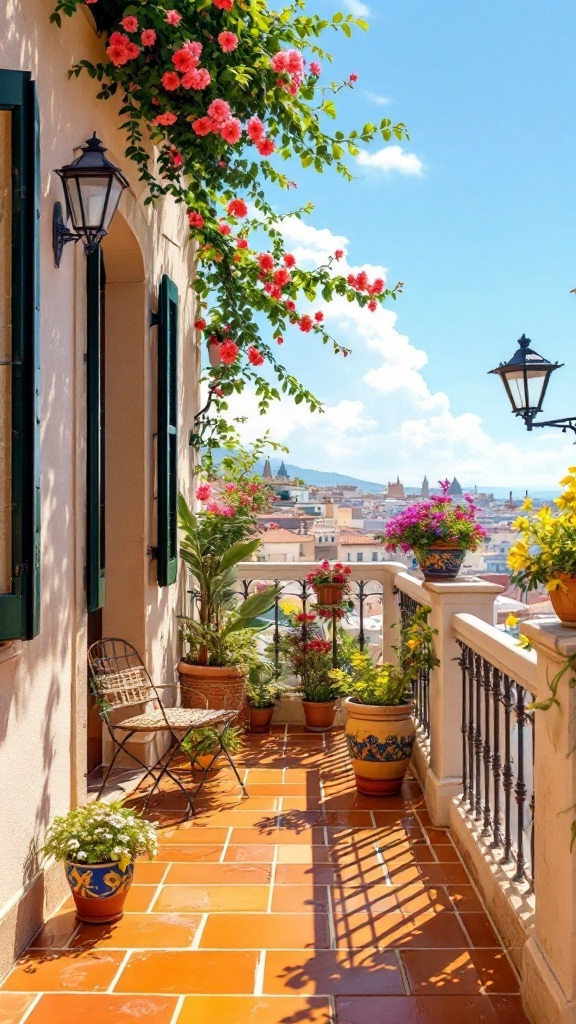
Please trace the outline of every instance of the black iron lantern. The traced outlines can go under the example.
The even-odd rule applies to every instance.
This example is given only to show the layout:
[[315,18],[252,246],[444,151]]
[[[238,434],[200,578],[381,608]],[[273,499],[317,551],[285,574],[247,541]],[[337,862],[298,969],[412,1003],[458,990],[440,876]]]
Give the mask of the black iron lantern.
[[65,195],[67,216],[74,230],[69,230],[63,221],[61,203],[55,203],[53,220],[55,265],[59,266],[63,248],[67,242],[82,239],[87,253],[93,252],[107,232],[118,205],[123,190],[128,187],[128,183],[118,168],[105,158],[105,150],[95,132],[82,148],[82,154],[72,163],[55,171],[62,180]]
[[530,347],[531,341],[523,334],[518,343],[519,347],[510,360],[489,372],[500,376],[511,404],[513,413],[523,418],[527,429],[531,430],[534,424],[534,418],[541,410],[551,374],[563,364],[549,362]]

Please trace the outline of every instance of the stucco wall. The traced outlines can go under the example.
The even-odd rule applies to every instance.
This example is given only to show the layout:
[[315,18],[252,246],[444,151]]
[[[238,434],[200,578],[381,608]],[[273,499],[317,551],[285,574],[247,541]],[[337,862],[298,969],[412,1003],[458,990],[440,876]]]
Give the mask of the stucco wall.
[[[113,407],[118,418],[125,397],[125,448],[118,434],[107,439],[109,466],[116,459],[133,474],[128,486],[111,490],[116,496],[115,514],[121,517],[108,549],[110,607],[104,614],[105,627],[130,632],[154,672],[170,673],[177,656],[175,609],[183,584],[160,590],[146,547],[156,544],[154,463],[156,418],[155,332],[149,329],[149,310],[157,308],[157,285],[164,271],[179,285],[181,317],[180,466],[182,488],[188,492],[191,461],[186,439],[197,407],[198,354],[192,342],[193,294],[187,284],[193,266],[183,209],[166,200],[157,211],[143,204],[142,186],[137,182],[134,166],[124,158],[115,101],[97,102],[98,84],[85,75],[69,81],[66,69],[80,58],[97,59],[104,43],[96,37],[87,7],[59,29],[48,22],[51,4],[45,0],[8,0],[0,6],[0,68],[30,71],[38,86],[41,120],[41,328],[42,626],[40,637],[0,651],[0,862],[0,973],[8,968],[13,953],[40,924],[43,885],[35,850],[50,819],[84,799],[86,748],[85,451],[86,400],[85,333],[85,257],[81,244],[66,246],[60,269],[54,269],[51,243],[53,203],[62,200],[61,184],[52,169],[72,160],[74,149],[96,131],[133,187],[125,192],[104,254],[109,270],[109,344],[114,346]],[[23,892],[33,884],[35,897],[15,909]],[[49,887],[51,904],[59,898],[59,881]]]

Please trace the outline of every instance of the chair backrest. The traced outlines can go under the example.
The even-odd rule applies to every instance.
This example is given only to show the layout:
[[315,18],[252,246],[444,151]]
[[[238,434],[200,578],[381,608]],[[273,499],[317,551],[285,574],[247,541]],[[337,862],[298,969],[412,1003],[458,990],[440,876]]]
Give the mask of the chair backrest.
[[158,700],[158,695],[147,671],[136,649],[130,643],[118,638],[105,638],[92,644],[88,652],[88,662],[91,684],[101,708],[105,712]]

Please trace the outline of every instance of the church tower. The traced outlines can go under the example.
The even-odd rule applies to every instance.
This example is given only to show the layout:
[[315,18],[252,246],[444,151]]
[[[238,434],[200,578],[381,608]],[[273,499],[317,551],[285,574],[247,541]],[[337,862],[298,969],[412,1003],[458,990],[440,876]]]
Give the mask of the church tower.
[[277,478],[289,479],[289,475],[286,469],[285,464],[283,459],[277,474]]
[[426,475],[425,474],[422,485],[421,492],[421,496],[428,499],[430,494],[429,483]]
[[262,475],[263,479],[268,480],[272,480],[272,472],[271,467],[270,458],[267,458],[264,467]]

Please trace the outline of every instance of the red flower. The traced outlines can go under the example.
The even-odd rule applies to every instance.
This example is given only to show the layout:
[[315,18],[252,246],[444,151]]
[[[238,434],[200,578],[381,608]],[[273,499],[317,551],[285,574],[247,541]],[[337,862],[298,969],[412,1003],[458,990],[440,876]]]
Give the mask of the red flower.
[[322,311],[317,311],[314,315],[314,319],[319,323],[323,321],[324,317],[324,315]]
[[212,392],[212,393],[221,398],[225,395],[224,394],[221,388],[217,386],[215,386],[211,388]]
[[237,240],[237,248],[240,249],[247,249],[248,247],[248,240],[243,238],[241,238]]
[[383,279],[377,278],[370,287],[369,292],[374,295],[380,294],[384,291],[385,287],[385,282]]
[[213,0],[213,4],[219,9],[228,11],[232,10],[234,4],[234,0]]
[[278,345],[282,345],[284,342],[284,341],[283,337],[279,336],[276,339]]
[[147,29],[142,32],[141,37],[141,41],[144,46],[150,46],[154,44],[157,38],[156,33],[153,29]]
[[182,79],[182,87],[190,90],[190,88],[198,90],[204,89],[211,83],[211,77],[209,72],[204,68],[194,68],[185,73]]
[[180,84],[180,77],[174,72],[168,71],[163,74],[161,78],[161,83],[165,89],[169,91],[173,91],[179,88]]
[[231,116],[231,110],[229,104],[225,101],[221,99],[216,99],[209,105],[207,113],[210,117],[214,121],[219,125],[228,120]]
[[229,215],[238,218],[242,218],[246,216],[248,212],[248,208],[243,199],[232,199],[229,203],[227,208]]
[[159,126],[168,126],[173,124],[177,121],[177,117],[174,113],[167,111],[169,112],[162,113],[158,115],[153,119],[152,124]]
[[174,167],[178,168],[183,165],[183,160],[181,155],[177,148],[170,146],[168,150],[170,159]]
[[248,349],[248,360],[252,365],[257,366],[264,364],[264,357],[255,347],[251,346]]
[[125,16],[120,23],[127,33],[133,33],[137,31],[138,27],[138,19],[134,16]]
[[334,255],[336,260],[340,260],[344,255],[344,251],[340,249],[336,250]]
[[347,278],[347,282],[350,287],[356,288],[357,286],[357,280],[354,274],[349,274]]
[[312,329],[313,325],[313,320],[309,315],[305,314],[300,318],[299,322],[299,326],[301,331],[307,333]]
[[172,9],[167,12],[165,20],[168,24],[174,25],[178,25],[182,19],[182,15],[178,13],[175,9]]
[[248,136],[255,143],[263,140],[265,133],[265,127],[259,116],[254,116],[249,119],[246,128]]
[[221,234],[226,236],[231,234],[231,228],[226,222],[222,221],[218,225],[218,229]]
[[184,48],[182,48],[175,52],[172,57],[172,62],[178,71],[182,72],[186,72],[197,66],[198,60],[190,51]]
[[274,259],[271,254],[267,253],[262,253],[258,255],[258,263],[262,271],[271,271],[274,267]]
[[188,217],[189,223],[191,227],[202,228],[204,225],[204,220],[203,216],[199,213],[195,211],[188,211]]
[[211,487],[207,484],[202,484],[197,488],[196,493],[196,498],[201,501],[205,501],[211,497],[212,491]]
[[218,36],[218,42],[223,52],[227,53],[235,50],[238,45],[238,38],[235,33],[228,31],[223,31]]
[[204,331],[206,328],[206,321],[202,318],[195,321],[194,326],[197,330]]
[[222,125],[220,129],[220,134],[229,144],[236,144],[242,136],[242,129],[241,122],[235,118],[231,118]]
[[214,123],[209,117],[205,116],[195,120],[192,124],[193,131],[200,136],[205,136],[211,133],[214,129]]
[[279,268],[274,274],[274,283],[279,286],[282,287],[286,286],[291,280],[291,276],[288,270],[284,268]]
[[293,311],[296,309],[296,305],[294,301],[292,300],[287,300],[285,304],[287,309],[291,311]]
[[286,253],[283,258],[286,267],[290,268],[295,266],[296,260],[294,256],[290,253]]
[[276,147],[274,141],[271,139],[263,139],[256,143],[256,147],[260,155],[265,157],[270,156],[274,152]]
[[351,75],[350,73],[349,79],[351,82],[355,82],[358,80],[358,76],[356,73],[352,73]]
[[372,312],[376,311],[378,307],[378,303],[374,300],[373,299],[369,301],[368,305],[368,309]]
[[238,347],[232,340],[228,340],[223,342],[220,348],[220,355],[223,364],[232,364],[237,358],[239,351]]

